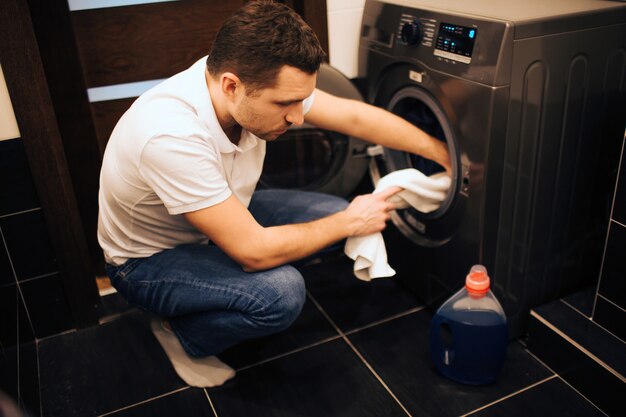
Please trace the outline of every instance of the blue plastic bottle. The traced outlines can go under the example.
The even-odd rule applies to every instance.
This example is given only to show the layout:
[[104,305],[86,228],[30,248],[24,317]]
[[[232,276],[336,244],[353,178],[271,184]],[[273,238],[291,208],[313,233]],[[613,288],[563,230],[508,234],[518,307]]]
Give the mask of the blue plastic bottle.
[[500,304],[490,289],[489,277],[484,266],[474,264],[466,278],[466,285],[443,304],[436,312],[431,322],[430,333],[430,347],[432,359],[437,370],[446,377],[463,384],[480,385],[494,382],[497,378],[504,360],[508,341],[508,331],[505,314]]

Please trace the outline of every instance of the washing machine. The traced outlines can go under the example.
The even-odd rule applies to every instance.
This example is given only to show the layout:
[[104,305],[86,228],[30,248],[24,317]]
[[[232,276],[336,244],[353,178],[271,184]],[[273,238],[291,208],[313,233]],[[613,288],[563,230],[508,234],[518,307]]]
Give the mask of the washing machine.
[[[392,219],[394,225],[386,234],[390,263],[398,272],[398,279],[435,309],[446,298],[461,287],[471,265],[482,262],[491,274],[492,288],[507,313],[511,337],[523,335],[530,308],[597,282],[626,118],[625,76],[626,72],[626,3],[596,0],[505,0],[501,1],[479,0],[366,0],[359,50],[359,76],[367,82],[366,100],[404,118],[448,145],[452,163],[452,186],[444,203],[435,212],[423,213],[411,209],[395,212]],[[398,169],[414,167],[429,175],[442,170],[438,165],[414,155],[378,147],[371,151],[370,169],[373,180]]]

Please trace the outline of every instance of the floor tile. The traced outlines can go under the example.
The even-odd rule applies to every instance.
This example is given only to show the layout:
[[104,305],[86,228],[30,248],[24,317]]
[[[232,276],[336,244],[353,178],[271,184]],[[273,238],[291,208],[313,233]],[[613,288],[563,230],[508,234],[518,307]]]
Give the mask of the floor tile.
[[133,313],[107,324],[42,340],[39,345],[41,396],[43,417],[61,416],[65,417],[78,416],[84,417],[98,415],[125,407],[175,390],[185,386],[184,382],[178,378],[165,354],[151,332],[148,316],[142,313]]
[[513,342],[508,346],[507,357],[500,378],[495,384],[477,387],[458,384],[439,375],[432,364],[428,344],[428,331],[431,315],[428,311],[423,310],[347,336],[413,416],[458,416],[476,409],[548,377],[551,373],[531,357],[518,342]]
[[277,334],[244,342],[228,349],[218,356],[225,362],[236,370],[252,364],[296,350],[333,337],[338,337],[338,334],[312,302],[308,298],[300,315],[292,325],[286,330]]
[[[528,350],[552,369],[569,384],[609,415],[623,415],[624,405],[617,400],[626,398],[626,385],[620,375],[605,362],[601,364],[589,355],[590,350],[581,350],[582,343],[575,339],[567,339],[562,336],[564,330],[559,327],[560,334],[546,324],[545,319],[539,320],[538,316],[532,315],[529,324]],[[597,345],[601,339],[605,345],[608,333],[603,337],[593,342]],[[576,345],[570,341],[577,341]],[[576,319],[571,320],[574,324]]]
[[529,389],[474,413],[469,415],[473,417],[518,417],[541,416],[596,417],[606,416],[583,397],[557,377],[555,377]]
[[381,278],[367,282],[357,279],[353,274],[353,261],[346,257],[342,257],[332,261],[312,266],[302,270],[309,292],[342,331],[346,332],[401,313],[421,305],[417,298],[402,287],[392,278]]
[[599,358],[622,375],[626,375],[626,358],[624,355],[624,342],[607,332],[591,320],[581,315],[566,304],[558,300],[551,303],[543,305],[534,309],[537,314],[542,317],[563,333],[581,345],[592,354]]
[[175,416],[188,417],[216,417],[211,408],[207,395],[203,389],[192,388],[188,388],[177,392],[118,411],[107,415],[107,417],[171,417]]
[[358,417],[380,417],[407,416],[404,412],[345,342],[342,338],[316,346],[258,366],[252,367],[241,372],[224,386],[207,390],[219,417],[237,417],[246,416],[273,417],[304,416],[319,417],[323,416]]

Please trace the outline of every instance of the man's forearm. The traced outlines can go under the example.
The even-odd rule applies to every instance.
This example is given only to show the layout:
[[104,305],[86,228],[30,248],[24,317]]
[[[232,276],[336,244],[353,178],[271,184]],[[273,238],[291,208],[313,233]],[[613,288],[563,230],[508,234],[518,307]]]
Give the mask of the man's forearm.
[[251,271],[267,269],[307,257],[351,235],[345,212],[339,212],[324,218],[305,223],[284,225],[265,228],[259,233],[256,244],[257,248],[249,253],[249,257],[243,266],[246,270]]
[[398,187],[392,187],[379,193],[359,196],[354,199],[346,209],[324,218],[305,223],[263,228],[256,233],[256,239],[247,240],[255,247],[249,247],[242,252],[246,254],[241,262],[245,269],[250,270],[266,269],[306,257],[342,239],[352,236],[360,236],[382,231],[390,217],[390,213],[395,209],[395,204],[387,202],[387,199],[402,189]]
[[355,103],[358,108],[358,121],[354,125],[354,135],[370,142],[394,149],[421,155],[438,163],[450,173],[450,164],[448,148],[445,143],[434,138],[400,117],[383,109],[363,103]]

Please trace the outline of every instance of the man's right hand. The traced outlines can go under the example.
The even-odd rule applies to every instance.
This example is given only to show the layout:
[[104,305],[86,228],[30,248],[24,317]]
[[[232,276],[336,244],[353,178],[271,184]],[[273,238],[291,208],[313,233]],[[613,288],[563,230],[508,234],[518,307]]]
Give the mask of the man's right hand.
[[350,232],[349,236],[360,236],[382,231],[386,226],[386,222],[390,219],[391,213],[397,207],[392,203],[385,200],[403,190],[399,187],[391,187],[383,191],[373,194],[362,195],[355,198],[344,211],[347,218],[347,224]]
[[390,212],[395,209],[395,205],[385,200],[403,189],[397,187],[393,187],[380,193],[363,195],[354,199],[346,209],[324,218],[305,223],[268,227],[263,227],[257,223],[245,206],[233,195],[222,202],[206,208],[183,214],[187,221],[197,228],[247,271],[256,271],[270,268],[308,256],[346,237],[365,235],[381,231],[390,217]]

